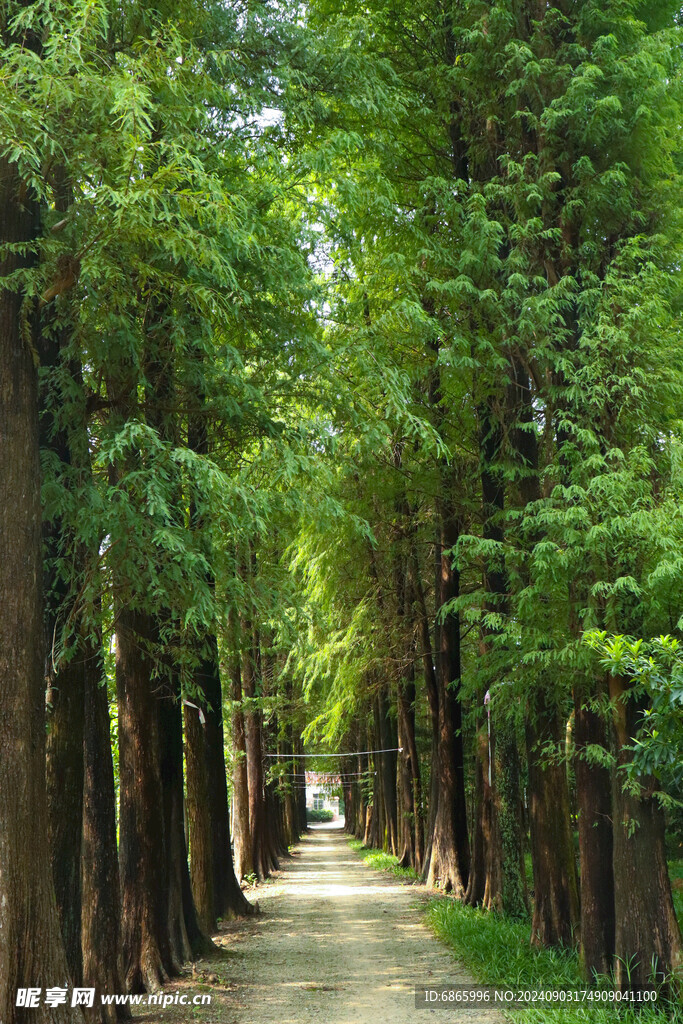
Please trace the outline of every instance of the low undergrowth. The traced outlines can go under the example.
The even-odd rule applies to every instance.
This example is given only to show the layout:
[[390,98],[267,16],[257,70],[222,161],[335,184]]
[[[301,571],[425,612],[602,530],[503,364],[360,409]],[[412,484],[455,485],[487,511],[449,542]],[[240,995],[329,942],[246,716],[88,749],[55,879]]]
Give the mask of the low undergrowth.
[[397,857],[380,850],[363,847],[362,840],[353,839],[349,841],[351,847],[358,853],[370,868],[387,871],[398,877],[409,878],[414,881],[419,880],[419,874],[413,869],[399,866]]
[[[586,986],[581,975],[578,956],[575,950],[533,947],[530,942],[530,925],[465,906],[452,899],[438,899],[431,903],[427,912],[427,921],[438,936],[450,946],[459,959],[481,984],[531,991],[585,990]],[[662,1003],[659,1008],[649,1005],[638,1008],[607,1002],[600,1004],[532,1008],[505,1012],[511,1020],[523,1024],[578,1024],[583,1021],[592,1024],[607,1024],[617,1019],[624,1024],[658,1024],[668,1021],[672,1024],[683,1024],[683,1008]],[[606,977],[602,986],[607,996],[613,988]]]
[[[502,916],[468,907],[449,897],[440,897],[431,901],[426,913],[427,922],[438,937],[449,946],[462,964],[480,984],[516,990],[539,991],[582,990],[586,988],[581,973],[576,950],[533,947],[530,942],[530,923],[511,920]],[[623,1024],[683,1024],[683,1007],[670,1004],[646,1005],[639,1009],[607,1002],[602,1005],[580,1005],[534,1008],[502,1011],[503,1015],[516,1024],[609,1024],[617,1020]],[[350,844],[370,867],[413,879],[419,878],[415,871],[398,867],[398,858],[380,851],[363,848],[361,841],[351,839]],[[603,986],[607,993],[611,988],[609,979],[605,978]]]

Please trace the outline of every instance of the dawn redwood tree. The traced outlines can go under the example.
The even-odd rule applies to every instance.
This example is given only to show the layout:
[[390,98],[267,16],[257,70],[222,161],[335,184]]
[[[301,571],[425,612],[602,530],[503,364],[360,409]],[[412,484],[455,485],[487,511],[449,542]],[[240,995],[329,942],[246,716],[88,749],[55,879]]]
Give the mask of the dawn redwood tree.
[[[533,680],[528,693],[525,717],[525,734],[527,751],[529,828],[532,859],[534,898],[532,922],[532,944],[571,946],[577,942],[579,921],[579,892],[570,820],[568,779],[565,766],[558,756],[564,737],[564,718],[548,677],[541,671]],[[524,508],[539,501],[541,496],[539,473],[539,445],[533,422],[531,381],[521,362],[515,362],[512,390],[517,420],[511,436],[519,468],[518,488]]]
[[496,407],[502,389],[494,384],[486,389],[481,379],[474,384],[484,391],[477,409],[477,418],[482,506],[482,540],[489,550],[483,549],[483,620],[480,626],[480,654],[485,663],[476,697],[479,706],[476,721],[475,754],[475,812],[472,861],[466,903],[504,912],[511,917],[524,917],[528,911],[522,845],[520,762],[514,723],[509,708],[503,708],[510,682],[499,679],[509,665],[509,653],[501,642],[501,624],[508,610],[509,581],[505,566],[504,541],[505,482],[501,461],[504,427]]
[[[21,147],[12,155],[5,146],[0,161],[0,437],[0,589],[4,603],[0,630],[0,674],[3,680],[0,737],[0,1019],[10,1024],[32,1015],[37,1021],[74,1022],[82,1020],[81,1010],[68,1007],[25,1009],[17,1006],[17,989],[28,987],[68,986],[70,980],[53,887],[47,825],[47,799],[45,777],[44,651],[43,632],[39,434],[38,352],[40,347],[38,304],[34,272],[41,229],[42,183],[28,168],[44,140],[42,129],[27,145],[22,158]],[[44,36],[38,25],[22,25],[22,14],[29,5],[7,4],[0,16],[0,30],[9,94],[15,98],[4,107],[21,133],[26,109],[26,74],[28,62],[40,73]],[[57,80],[64,68],[52,66]]]
[[[0,590],[4,604],[0,628],[0,675],[3,679],[0,716],[0,1018],[10,1024],[34,1014],[34,1020],[73,1023],[83,1020],[80,1009],[44,1007],[26,1011],[17,1008],[17,988],[69,985],[69,977],[52,882],[47,830],[43,658],[40,478],[38,423],[38,384],[35,358],[37,311],[27,286],[26,272],[31,266],[40,224],[39,204],[16,163],[1,156],[0,161],[0,471]],[[20,4],[0,14],[0,30],[4,47],[38,46],[35,37],[12,37],[7,18],[20,12]]]
[[[46,683],[46,703],[48,708],[47,763],[48,806],[52,867],[62,932],[66,946],[72,981],[97,989],[98,997],[90,1017],[107,1022],[130,1017],[130,1008],[101,1006],[98,993],[124,992],[120,950],[120,899],[114,785],[107,689],[102,646],[100,577],[97,567],[100,532],[96,522],[87,537],[80,536],[76,524],[83,503],[95,510],[100,502],[92,474],[86,399],[79,354],[74,343],[75,317],[69,294],[62,294],[43,310],[41,347],[41,445],[47,465],[43,529],[44,543]],[[61,187],[56,205],[58,216],[68,213],[70,198]]]
[[[678,698],[683,669],[679,640],[667,634],[647,643],[624,635],[608,636],[605,631],[590,630],[584,641],[599,654],[599,668],[607,673],[612,698],[611,717],[613,736],[617,752],[617,766],[614,775],[614,884],[613,941],[618,959],[615,966],[617,985],[623,990],[658,983],[665,991],[683,962],[683,942],[671,895],[671,887],[665,860],[663,795],[666,788],[678,789],[681,781],[680,759],[671,758],[671,749],[679,749],[683,732],[683,719]],[[627,892],[633,888],[649,892],[649,902],[637,902],[627,908]],[[634,821],[643,834],[634,842]],[[630,960],[621,960],[624,951],[629,950]]]
[[224,742],[222,699],[222,690],[217,641],[214,634],[207,638],[209,653],[202,665],[205,671],[197,676],[207,701],[204,735],[210,798],[209,804],[211,824],[212,858],[214,881],[213,885],[216,916],[226,920],[253,913],[254,908],[241,891],[235,875],[230,838],[230,824]]
[[213,853],[209,807],[209,790],[203,731],[205,711],[193,701],[186,699],[183,711],[185,744],[185,757],[187,788],[186,810],[191,859],[191,880],[193,897],[202,928],[209,934],[216,930],[216,917],[214,891]]
[[242,685],[242,667],[243,661],[237,641],[239,627],[233,626],[231,640],[236,644],[230,660],[232,715],[231,723],[233,752],[233,813],[232,817],[233,829],[235,874],[238,881],[254,872],[253,850],[250,827],[246,735],[244,713],[242,709],[243,692]]
[[273,868],[277,868],[277,861],[272,861],[267,842],[263,747],[262,712],[257,703],[261,686],[259,669],[258,632],[249,613],[243,620],[242,634],[246,645],[241,652],[243,698],[249,702],[244,712],[246,747],[246,764],[248,784],[248,802],[253,871],[260,880],[267,878]]
[[[79,985],[82,973],[81,928],[81,856],[84,767],[83,752],[84,730],[85,668],[80,651],[82,624],[70,611],[72,581],[61,566],[71,563],[72,575],[82,582],[86,565],[87,547],[74,543],[74,533],[59,513],[50,518],[43,512],[44,635],[46,704],[48,711],[47,756],[48,816],[53,878],[61,926],[71,977]],[[82,394],[82,376],[79,361],[65,359],[65,350],[72,338],[74,323],[68,287],[63,294],[43,306],[38,343],[40,362],[40,442],[43,459],[49,459],[48,479],[68,474],[76,489],[90,478],[90,468],[84,402],[71,402],[70,393]],[[63,217],[73,202],[72,191],[61,168],[55,173],[55,213]],[[69,473],[75,462],[75,473]]]
[[[580,929],[582,965],[587,977],[591,978],[594,973],[607,974],[612,967],[615,947],[615,882],[613,865],[612,773],[609,766],[609,734],[604,712],[597,710],[595,702],[605,704],[606,684],[592,686],[590,695],[587,686],[577,682],[574,691],[574,728],[576,792],[578,812],[579,851],[582,870],[580,895],[581,909]],[[602,763],[595,755],[598,750],[604,750]]]
[[[439,792],[435,815],[427,880],[430,885],[437,884],[461,897],[466,892],[470,862],[470,853],[467,826],[464,781],[464,745],[462,731],[462,711],[459,692],[461,677],[460,617],[456,609],[443,613],[443,621],[439,624],[436,669],[438,688],[438,730],[437,763],[431,770],[438,772]],[[453,564],[453,551],[459,538],[460,524],[454,512],[445,512],[437,545],[437,556],[440,569],[438,603],[439,610],[459,597],[459,571]]]
[[[650,390],[672,394],[672,379],[664,363],[671,327],[672,268],[679,245],[668,232],[672,196],[680,190],[678,59],[673,24],[679,13],[674,4],[638,5],[632,10],[609,4],[541,10],[539,17],[513,26],[497,20],[495,51],[516,54],[499,81],[512,83],[515,101],[500,119],[497,140],[506,151],[510,211],[508,292],[515,314],[520,419],[515,442],[520,495],[529,514],[520,545],[532,543],[539,584],[525,576],[542,608],[554,588],[547,585],[554,572],[564,581],[546,615],[531,615],[530,589],[516,599],[525,644],[532,639],[539,663],[529,696],[538,710],[527,719],[530,774],[540,767],[534,748],[563,749],[569,692],[550,688],[560,665],[570,667],[566,683],[574,683],[582,759],[588,730],[599,751],[605,742],[597,723],[582,718],[602,702],[606,683],[599,673],[586,674],[579,658],[573,655],[583,622],[638,624],[645,608],[633,599],[645,583],[642,527],[637,518],[613,533],[608,524],[622,503],[616,461],[637,462],[639,445],[651,447],[650,430],[668,433],[661,403]],[[662,834],[645,801],[622,813],[620,788],[611,797],[613,825],[642,811],[642,827],[636,827],[625,846],[613,847],[615,918],[619,962],[648,959],[628,928],[634,920],[669,920],[666,885],[649,892],[647,874],[639,871],[619,880],[617,874],[643,845],[643,860],[663,864]],[[581,876],[587,912],[608,897],[609,830],[596,830],[588,843],[585,831],[607,809],[606,776],[597,767],[588,780],[589,765],[580,768]],[[542,856],[553,834],[563,850],[565,883],[557,876],[545,921],[533,920],[546,936],[566,939],[573,926],[573,859],[568,825],[559,832],[544,812],[539,819],[531,807],[532,840]],[[603,930],[589,925],[583,954],[588,972],[611,962],[611,913],[605,912]],[[540,811],[554,798],[567,814],[563,766],[556,755],[543,770],[557,776],[537,804]],[[595,520],[594,494],[603,488],[595,533],[571,535],[579,519]],[[541,86],[526,56],[531,53],[551,71]],[[646,130],[639,120],[644,109],[658,109],[658,118]],[[592,586],[583,589],[568,573],[569,564],[577,575],[588,571]],[[635,503],[646,501],[641,480],[631,490]],[[617,718],[628,703],[621,695],[615,703]],[[535,210],[531,188],[542,197]],[[629,532],[629,546],[618,540]],[[560,930],[552,918],[565,919]],[[610,478],[618,487],[604,489]]]
[[151,623],[144,613],[118,605],[116,617],[116,668],[119,727],[120,817],[120,862],[122,905],[122,940],[124,973],[128,990],[132,992],[157,991],[174,972],[168,928],[168,865],[165,847],[161,758],[157,699],[152,683],[152,664],[150,655],[144,648],[153,640]]
[[200,661],[195,677],[199,692],[194,700],[186,701],[184,710],[186,737],[187,799],[191,856],[192,888],[200,917],[205,924],[220,918],[226,920],[254,913],[254,907],[242,893],[235,874],[230,836],[230,824],[223,738],[222,695],[216,636],[209,636],[205,642],[208,650]]
[[[83,653],[85,678],[84,727],[84,747],[83,832],[81,848],[81,933],[84,985],[96,988],[96,1000],[101,994],[124,993],[125,987],[122,967],[120,882],[117,843],[114,775],[111,742],[109,703],[102,645],[101,625],[93,625]],[[115,1020],[130,1019],[130,1008],[120,1003],[118,1007],[101,1005],[99,1011],[102,1024],[114,1024]]]

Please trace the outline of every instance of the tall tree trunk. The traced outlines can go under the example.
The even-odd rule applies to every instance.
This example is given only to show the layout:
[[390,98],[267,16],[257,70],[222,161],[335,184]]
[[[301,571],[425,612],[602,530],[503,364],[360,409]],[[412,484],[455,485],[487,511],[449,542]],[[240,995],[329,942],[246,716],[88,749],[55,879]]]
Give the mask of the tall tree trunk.
[[157,707],[160,750],[160,770],[163,799],[163,822],[166,859],[166,883],[168,887],[166,895],[169,948],[172,967],[176,974],[194,954],[210,951],[213,947],[206,929],[202,927],[192,895],[189,872],[184,817],[182,714],[180,702],[180,685],[173,668],[170,664],[167,669],[169,677],[157,690]]
[[421,644],[421,651],[431,730],[430,791],[428,807],[428,819],[426,824],[424,853],[422,859],[423,868],[427,869],[431,858],[431,847],[438,796],[438,688],[426,601],[422,584],[418,557],[413,535],[409,534],[411,539],[410,552],[410,586]]
[[228,920],[253,913],[255,908],[244,895],[236,878],[230,839],[230,823],[223,736],[222,696],[216,636],[208,636],[205,641],[208,651],[197,669],[196,680],[205,695],[201,702],[203,725],[197,708],[185,706],[188,801],[192,863],[192,886],[201,919],[211,923],[213,928],[217,919]]
[[[467,888],[470,857],[464,779],[464,756],[462,730],[462,710],[460,702],[460,622],[458,613],[450,610],[440,624],[437,669],[438,693],[438,777],[439,791],[428,876],[428,885],[438,885],[462,898]],[[452,551],[459,537],[459,524],[451,515],[444,517],[439,548],[440,576],[439,607],[459,597],[459,572],[452,564]]]
[[[370,848],[380,848],[381,842],[380,793],[381,789],[377,755],[372,755],[372,793],[366,811],[366,825],[363,838],[363,846]],[[378,749],[379,745],[373,730],[369,726],[368,731],[368,749]]]
[[[188,741],[192,745],[191,758],[197,774],[193,776],[201,790],[206,785],[207,797],[205,803],[196,796],[192,817],[203,836],[208,833],[210,840],[210,864],[205,853],[201,859],[203,873],[211,870],[212,880],[200,881],[200,869],[193,856],[193,889],[203,891],[202,900],[206,901],[208,890],[212,892],[213,908],[206,902],[200,914],[204,919],[230,919],[253,912],[253,907],[242,893],[235,874],[230,837],[230,819],[224,745],[223,706],[218,647],[215,632],[207,631],[196,674],[196,682],[204,698],[203,706],[204,726],[197,731],[197,723],[190,714]],[[188,448],[205,458],[210,453],[204,393],[199,393],[200,414],[190,418],[188,426]],[[190,511],[193,529],[205,531],[204,545],[211,561],[212,547],[199,501],[193,494]],[[215,580],[211,575],[208,580],[211,591],[215,594]],[[202,355],[201,351],[195,353],[196,360],[201,365]],[[209,821],[199,822],[199,815],[204,815]],[[191,782],[188,777],[188,797]],[[198,846],[203,842],[197,837]]]
[[610,768],[589,758],[586,753],[587,747],[600,747],[607,753],[609,749],[606,721],[592,708],[586,692],[577,684],[574,693],[574,723],[576,792],[577,796],[580,867],[580,905],[581,961],[586,980],[591,981],[595,975],[609,974],[612,969],[615,945],[615,901],[613,863],[612,782]]
[[472,821],[472,837],[470,871],[464,901],[469,906],[485,906],[487,895],[489,875],[488,855],[491,843],[491,816],[492,792],[489,780],[489,769],[490,763],[487,724],[479,718],[476,725],[475,738],[474,781],[474,803]]
[[[50,867],[45,776],[45,721],[44,700],[40,483],[37,377],[30,338],[24,329],[23,295],[14,282],[11,288],[1,286],[6,276],[30,264],[31,258],[5,248],[5,243],[22,246],[36,239],[39,229],[38,204],[27,194],[14,165],[0,157],[0,300],[0,563],[0,594],[3,600],[0,621],[0,893],[0,1019],[6,1024],[27,1020],[58,1023],[83,1021],[80,1009],[39,1007],[25,1011],[16,1006],[18,987],[69,985],[68,967],[60,931]],[[7,38],[6,20],[0,15],[3,38]]]
[[[174,625],[175,613],[170,607],[155,608],[151,636],[163,659],[163,675],[156,687],[160,769],[163,805],[163,834],[166,863],[165,873],[169,962],[174,973],[178,973],[183,963],[195,953],[211,950],[212,944],[207,933],[200,925],[190,883],[184,817],[183,738],[180,679],[173,661],[160,642],[165,628]],[[175,369],[171,304],[165,292],[150,295],[145,312],[145,375],[146,420],[166,446],[171,447],[178,445],[180,433],[176,409]],[[179,520],[184,514],[185,502],[180,474],[176,473],[171,501]],[[192,525],[197,526],[198,515],[191,498],[190,507]]]
[[85,675],[84,728],[84,769],[82,871],[82,915],[81,928],[83,959],[83,984],[96,990],[95,1007],[87,1013],[88,1020],[107,1024],[131,1017],[130,1009],[123,1005],[118,1007],[100,1005],[100,995],[125,992],[121,954],[120,887],[116,832],[115,788],[110,733],[110,718],[101,637],[99,633],[89,635],[83,658]]
[[302,739],[297,738],[295,744],[295,752],[297,756],[297,779],[295,780],[298,784],[297,792],[298,796],[298,808],[301,831],[303,833],[308,831],[306,811],[306,791],[305,760],[300,755],[304,753]]
[[296,780],[296,761],[294,757],[293,728],[291,718],[293,699],[293,688],[291,678],[287,678],[285,685],[285,693],[287,701],[287,711],[288,715],[284,729],[284,735],[279,745],[279,752],[281,756],[282,763],[287,765],[288,773],[282,783],[281,789],[283,804],[285,839],[288,846],[293,846],[299,839],[301,832],[299,817],[299,807],[294,784]]
[[[68,605],[71,582],[61,565],[68,564],[79,585],[86,568],[85,548],[77,543],[60,515],[43,523],[43,549],[46,705],[48,710],[47,766],[48,827],[55,894],[70,974],[75,985],[80,985],[82,972],[81,929],[81,842],[82,838],[84,679],[79,621],[67,626],[71,610]],[[68,375],[76,386],[82,385],[80,367],[74,368],[71,374],[63,363],[63,349],[70,339],[70,316],[61,308],[57,318],[51,305],[43,317],[38,345],[42,371],[40,398],[39,438],[41,449],[50,453],[62,472],[69,472],[72,462],[89,477],[89,457],[84,417],[81,432],[78,428],[83,412],[62,384],[62,374]],[[70,189],[58,183],[56,209],[65,214],[70,202]],[[72,461],[73,438],[79,433],[78,448]],[[56,407],[61,412],[61,422],[55,415]]]
[[[249,828],[251,839],[251,850],[253,870],[260,881],[269,876],[271,866],[266,845],[265,826],[265,796],[263,772],[263,754],[261,720],[260,710],[255,706],[255,699],[260,695],[257,691],[256,668],[256,657],[254,648],[250,646],[242,653],[242,685],[243,695],[249,702],[248,710],[244,712],[246,744],[246,763],[248,783]],[[251,622],[245,620],[242,633],[248,643],[252,641],[253,633]]]
[[[490,666],[490,686],[495,688],[484,696],[486,743],[479,745],[480,809],[483,819],[476,838],[484,841],[484,857],[477,860],[477,869],[483,863],[486,873],[481,901],[483,907],[500,911],[514,917],[523,917],[527,912],[526,888],[523,872],[519,763],[514,724],[509,718],[510,709],[506,707],[500,676],[509,667],[508,653],[501,647],[500,627],[490,622],[508,614],[508,579],[502,547],[504,539],[503,516],[505,504],[504,481],[499,463],[503,439],[503,428],[495,411],[494,400],[487,395],[478,408],[478,428],[482,509],[482,537],[496,546],[485,555],[483,582],[486,598],[485,609],[491,619],[482,623],[480,654],[483,663]],[[476,878],[467,892],[471,900],[480,895],[481,883]],[[505,383],[501,389],[511,395]]]
[[609,689],[612,706],[617,765],[613,786],[613,866],[614,870],[616,981],[622,991],[647,987],[654,980],[661,982],[683,966],[681,933],[674,910],[665,852],[665,814],[654,795],[656,784],[654,779],[645,777],[640,780],[640,792],[636,794],[625,788],[623,770],[629,761],[638,720],[644,709],[629,691],[629,682],[622,677],[610,676]]
[[[358,781],[356,811],[353,834],[358,839],[363,840],[364,836],[367,817],[367,791],[370,779],[367,754],[358,754],[356,761],[356,771],[362,774],[357,775]],[[363,750],[368,749],[365,725],[361,722],[358,729],[358,749]]]
[[211,822],[209,812],[209,787],[202,722],[200,716],[204,717],[204,711],[194,705],[194,701],[186,704],[184,709],[186,774],[187,778],[187,802],[186,807],[189,836],[192,892],[201,926],[208,934],[216,930],[216,916],[214,892],[213,849]]
[[239,631],[236,622],[236,616],[232,615],[236,648],[231,660],[231,693],[233,705],[232,719],[233,771],[233,820],[235,873],[238,881],[254,873],[251,835],[249,819],[249,799],[245,724],[242,706],[243,697],[241,668],[242,664],[238,641]]
[[496,783],[494,799],[498,818],[497,828],[501,854],[501,906],[507,917],[524,918],[529,914],[528,897],[524,868],[522,806],[520,783],[519,749],[514,725],[511,721],[499,713],[500,692],[492,710],[492,719],[497,725],[493,750],[494,766],[494,775]]
[[[279,785],[273,778],[269,778],[264,771],[265,813],[265,836],[269,859],[272,867],[276,869],[280,857],[289,857],[289,852],[284,833],[283,805],[280,799]],[[272,654],[272,638],[266,637],[265,648],[261,661],[262,694],[264,698],[275,694],[275,660]],[[279,727],[277,716],[273,714],[266,723],[261,715],[263,751],[277,752]]]
[[[579,920],[578,888],[569,813],[569,795],[565,765],[548,760],[543,748],[548,744],[560,750],[564,737],[558,709],[541,682],[536,693],[530,695],[525,726],[529,783],[528,800],[534,891],[534,909],[532,923],[532,941],[537,944],[552,945],[558,944],[571,945],[578,940]],[[517,414],[517,424],[511,433],[513,449],[518,461],[518,486],[524,506],[540,499],[538,441],[534,425],[533,395],[528,372],[521,359],[514,358],[510,389],[511,403]]]
[[532,921],[532,944],[572,946],[578,940],[579,917],[578,887],[569,812],[569,794],[565,764],[548,758],[548,747],[559,752],[564,736],[563,724],[555,707],[549,703],[544,692],[539,691],[535,706],[530,707],[526,726],[529,784],[529,809],[534,892],[534,909]]
[[118,610],[116,625],[116,670],[119,725],[120,811],[120,867],[122,898],[122,935],[124,971],[128,990],[134,993],[158,990],[173,972],[168,925],[168,866],[164,825],[164,797],[160,767],[159,715],[151,677],[151,662],[142,645],[151,635],[150,624],[142,613],[123,607]]
[[399,744],[403,749],[400,756],[401,776],[401,790],[403,805],[403,830],[402,849],[400,861],[404,866],[410,866],[419,872],[422,867],[424,855],[424,831],[422,813],[421,775],[415,733],[415,701],[416,697],[414,661],[411,656],[407,663],[407,678],[399,682],[398,695]]
[[56,672],[48,673],[47,701],[49,709],[47,743],[47,772],[48,822],[52,869],[57,905],[70,975],[75,985],[80,985],[82,977],[81,924],[81,860],[84,760],[83,750],[85,678],[82,652],[78,652]]
[[377,755],[378,769],[380,776],[383,817],[381,828],[382,847],[394,855],[398,854],[397,806],[396,789],[396,752],[397,742],[395,722],[389,716],[389,705],[384,687],[380,687],[375,697],[375,721],[378,749],[385,752]]

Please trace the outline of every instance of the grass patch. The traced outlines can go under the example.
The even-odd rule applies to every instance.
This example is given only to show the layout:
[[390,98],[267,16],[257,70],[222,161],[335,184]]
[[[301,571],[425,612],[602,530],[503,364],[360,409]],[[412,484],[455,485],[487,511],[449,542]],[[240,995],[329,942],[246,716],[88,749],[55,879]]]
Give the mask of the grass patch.
[[[586,987],[581,975],[577,953],[572,950],[536,948],[530,945],[530,925],[464,906],[449,898],[432,901],[427,912],[427,921],[436,933],[453,951],[462,963],[480,983],[504,987],[542,990],[582,989]],[[683,1010],[680,1006],[658,1009],[648,1006],[638,1010],[606,1002],[602,1005],[574,1005],[570,1007],[549,1007],[507,1011],[505,1015],[518,1024],[578,1024],[583,1021],[592,1024],[606,1024],[617,1019],[624,1024],[683,1024]],[[606,978],[604,988],[612,988]]]
[[[451,948],[459,961],[479,983],[491,986],[541,990],[583,990],[586,986],[583,980],[576,951],[556,948],[538,948],[530,945],[530,923],[514,921],[501,916],[464,906],[456,900],[447,897],[432,900],[426,913],[426,920],[437,936]],[[683,1007],[669,1004],[660,1008],[646,1005],[638,1009],[607,1002],[602,1005],[578,1005],[501,1011],[502,1015],[516,1024],[609,1024],[617,1020],[622,1024],[683,1024]],[[398,858],[382,851],[365,848],[360,840],[352,839],[350,845],[370,867],[415,880],[420,878],[414,870],[398,867]],[[683,911],[683,860],[669,863],[677,912]],[[610,979],[605,978],[603,988],[611,989]]]
[[364,847],[361,840],[351,839],[348,844],[358,853],[369,867],[378,870],[387,871],[398,877],[409,878],[414,881],[419,880],[420,875],[413,869],[398,866],[398,857],[379,850]]

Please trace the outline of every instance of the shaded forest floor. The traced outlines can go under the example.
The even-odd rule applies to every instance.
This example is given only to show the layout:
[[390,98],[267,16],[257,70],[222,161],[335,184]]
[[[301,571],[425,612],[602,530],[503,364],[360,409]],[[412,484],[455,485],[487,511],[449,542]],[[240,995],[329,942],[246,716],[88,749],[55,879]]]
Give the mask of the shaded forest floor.
[[[414,1020],[445,1016],[434,1011],[415,1010],[414,991],[415,984],[471,983],[472,978],[423,924],[424,910],[432,895],[425,887],[369,869],[349,846],[347,835],[331,827],[316,827],[299,843],[274,880],[256,890],[262,913],[254,919],[226,924],[217,938],[221,952],[194,964],[194,974],[166,987],[166,993],[211,993],[211,1006],[173,1006],[135,1011],[135,1020],[155,1024],[179,1024],[186,1021],[221,1024],[413,1024]],[[497,1024],[504,1019],[497,1012],[476,1010],[476,1024]],[[470,1011],[446,1012],[449,1021],[474,1021]]]

